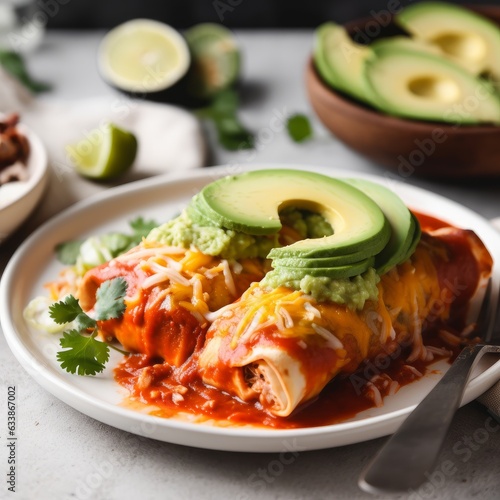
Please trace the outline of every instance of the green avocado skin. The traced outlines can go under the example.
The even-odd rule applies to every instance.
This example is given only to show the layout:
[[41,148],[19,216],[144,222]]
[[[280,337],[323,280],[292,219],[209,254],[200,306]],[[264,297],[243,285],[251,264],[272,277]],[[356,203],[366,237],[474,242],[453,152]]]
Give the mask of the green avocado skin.
[[388,243],[380,253],[375,256],[375,268],[379,274],[383,274],[398,264],[404,261],[414,238],[416,227],[415,223],[416,219],[400,198],[391,190],[377,183],[362,179],[345,179],[346,182],[356,187],[372,198],[381,208],[389,222],[391,226],[391,236]]
[[201,23],[187,30],[184,35],[189,47],[192,59],[192,64],[188,76],[188,91],[193,97],[206,101],[211,99],[218,93],[235,85],[240,75],[241,61],[241,56],[235,36],[229,29],[221,25],[213,23]]
[[315,32],[313,58],[316,69],[321,77],[330,87],[358,100],[370,104],[372,99],[369,89],[363,77],[362,67],[373,55],[370,47],[353,42],[344,27],[332,22],[327,22],[318,27]]
[[353,264],[363,260],[364,252],[353,252],[353,253],[340,256],[317,258],[310,258],[290,257],[276,258],[272,260],[272,266],[276,268],[280,267],[295,268],[329,268]]
[[370,258],[351,264],[343,266],[327,267],[290,267],[286,266],[282,267],[274,266],[275,272],[282,273],[284,280],[299,280],[306,276],[306,275],[316,277],[325,277],[335,279],[348,278],[362,274],[374,265],[374,258],[370,256]]

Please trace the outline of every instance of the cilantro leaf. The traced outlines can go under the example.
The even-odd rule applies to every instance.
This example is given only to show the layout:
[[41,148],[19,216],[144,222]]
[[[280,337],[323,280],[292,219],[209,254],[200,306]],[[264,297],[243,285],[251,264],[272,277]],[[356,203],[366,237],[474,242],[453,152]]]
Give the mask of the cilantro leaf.
[[230,150],[249,149],[254,146],[254,136],[243,126],[238,117],[239,98],[235,89],[225,89],[216,95],[209,106],[198,110],[197,115],[201,118],[212,121],[216,129],[219,142],[225,149]]
[[78,373],[78,375],[94,375],[103,371],[105,367],[105,363],[109,360],[109,347],[106,343],[95,340],[96,332],[89,336],[81,335],[76,329],[71,331],[65,332],[60,340],[60,344],[62,348],[67,349],[57,353],[57,359],[60,363],[62,368],[68,372],[73,374]]
[[143,237],[147,236],[151,230],[160,224],[154,220],[145,220],[141,216],[129,222],[133,231],[132,234],[121,233],[117,232],[107,233],[97,237],[92,237],[84,241],[69,241],[58,244],[55,249],[57,258],[63,265],[73,265],[77,264],[79,258],[88,268],[97,265],[95,262],[89,263],[86,257],[90,246],[93,250],[92,255],[99,254],[105,259],[105,255],[115,257],[128,250],[140,243]]
[[0,65],[4,67],[4,69],[18,80],[33,93],[37,93],[50,90],[51,86],[45,83],[36,81],[30,76],[26,68],[25,63],[21,55],[15,52],[0,50]]
[[86,313],[80,313],[75,319],[73,324],[75,329],[79,331],[83,331],[87,330],[91,328],[95,328],[97,324],[95,320],[87,315]]
[[227,150],[233,151],[241,149],[249,149],[253,147],[254,139],[253,135],[244,128],[235,115],[234,116],[220,115],[222,116],[217,116],[213,119],[218,135],[218,139],[221,145]]
[[131,247],[131,237],[125,234],[115,232],[111,233],[105,234],[99,237],[99,245],[109,250],[114,257],[118,255],[126,250]]
[[80,250],[83,241],[71,241],[58,244],[55,249],[57,258],[62,264],[69,265],[73,265],[76,263]]
[[[107,320],[121,316],[125,310],[124,298],[127,290],[127,282],[120,277],[103,282],[97,290],[95,308],[96,320],[87,315],[81,308],[77,299],[71,295],[63,300],[52,305],[49,310],[51,318],[58,323],[64,323],[73,322],[74,326],[72,330],[64,332],[59,344],[65,350],[57,352],[57,359],[60,363],[61,367],[70,373],[81,375],[94,375],[104,370],[105,364],[109,359],[109,351],[110,347],[124,354],[128,353],[105,342],[96,340],[97,332],[97,320]],[[90,336],[81,333],[93,329]]]
[[298,142],[303,142],[312,138],[313,133],[311,124],[308,117],[302,114],[296,114],[289,117],[287,121],[287,130],[289,135],[293,141]]
[[124,298],[127,290],[127,283],[123,278],[119,277],[103,282],[97,290],[96,296],[97,300],[94,308],[95,312],[95,316],[97,320],[106,320],[120,317],[124,313],[126,306],[124,302]]
[[137,244],[141,241],[143,237],[145,237],[149,234],[151,230],[155,228],[159,225],[154,219],[146,220],[142,217],[138,217],[130,222],[129,223],[134,232],[133,238]]
[[62,324],[70,322],[74,320],[81,314],[85,314],[81,308],[77,299],[71,295],[70,295],[62,301],[52,304],[49,309],[49,314],[52,319],[57,323]]
[[236,113],[240,103],[239,98],[237,92],[233,89],[226,89],[217,93],[212,102],[211,107],[213,111],[218,113],[230,115]]

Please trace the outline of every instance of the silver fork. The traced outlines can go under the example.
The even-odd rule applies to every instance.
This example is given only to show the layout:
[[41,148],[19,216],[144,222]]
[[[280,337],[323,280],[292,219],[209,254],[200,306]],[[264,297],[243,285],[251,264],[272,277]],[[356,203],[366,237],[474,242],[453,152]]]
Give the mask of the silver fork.
[[478,319],[476,333],[481,331],[484,342],[465,347],[439,382],[407,418],[400,427],[379,452],[361,475],[358,484],[364,491],[375,494],[404,492],[416,488],[426,481],[428,474],[432,473],[453,417],[461,402],[465,387],[473,368],[482,356],[487,353],[500,353],[500,337],[495,326],[495,319],[498,307],[498,297],[493,295],[491,278],[490,278]]

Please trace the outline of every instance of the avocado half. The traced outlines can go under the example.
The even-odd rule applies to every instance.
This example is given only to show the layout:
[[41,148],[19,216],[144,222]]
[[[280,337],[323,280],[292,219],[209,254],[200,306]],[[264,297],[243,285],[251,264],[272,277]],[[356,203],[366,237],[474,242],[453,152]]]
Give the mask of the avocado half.
[[218,93],[232,86],[237,82],[240,73],[241,57],[237,41],[232,32],[227,28],[221,25],[213,23],[201,23],[187,30],[184,34],[191,54],[192,63],[188,77],[188,92],[194,97],[201,100],[210,100]]
[[489,123],[500,124],[500,98],[490,83],[475,76],[450,60],[433,54],[386,44],[382,47],[374,50],[376,56],[365,63],[365,78],[371,89],[372,103],[376,108],[389,114],[406,118],[452,123],[467,124]]
[[500,81],[500,30],[498,26],[488,19],[466,8],[453,4],[441,2],[422,2],[403,9],[395,18],[396,23],[416,38],[438,46],[445,55],[474,74],[487,73],[493,76],[493,80]]
[[163,23],[148,19],[134,19],[118,26],[107,33],[101,42],[98,51],[98,66],[101,76],[108,84],[132,97],[136,97],[161,102],[169,102],[188,105],[191,100],[187,93],[186,85],[188,71],[191,64],[191,58],[188,46],[182,35],[172,27]]

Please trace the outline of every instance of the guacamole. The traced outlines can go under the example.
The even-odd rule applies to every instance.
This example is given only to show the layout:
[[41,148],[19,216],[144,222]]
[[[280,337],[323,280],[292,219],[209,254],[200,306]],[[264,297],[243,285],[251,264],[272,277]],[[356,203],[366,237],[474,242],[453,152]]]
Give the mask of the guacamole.
[[[202,226],[194,223],[184,211],[181,215],[154,229],[147,235],[147,240],[169,245],[188,248],[193,247],[208,255],[219,256],[225,259],[232,260],[247,258],[266,258],[272,248],[279,247],[278,235],[257,236],[213,226]],[[346,305],[352,309],[362,309],[366,300],[376,300],[378,296],[377,284],[380,279],[375,270],[371,268],[362,275],[344,279],[333,279],[326,277],[315,277],[308,275],[300,280],[290,279],[285,268],[271,270],[265,277],[261,284],[274,288],[282,286],[302,291],[320,301],[331,301]],[[332,226],[320,215],[303,210],[289,208],[280,213],[281,223],[294,229],[301,238],[313,238],[333,235]]]
[[147,240],[154,241],[164,244],[189,248],[193,246],[206,255],[219,256],[225,259],[232,260],[247,258],[266,258],[272,248],[279,246],[277,234],[266,236],[257,236],[213,226],[201,226],[193,222],[184,211],[180,216],[152,230],[147,237]]
[[280,212],[280,219],[283,225],[291,227],[300,235],[302,239],[309,238],[321,238],[325,236],[329,236],[333,234],[332,226],[326,220],[322,215],[305,210],[300,210],[290,207]]
[[363,274],[351,278],[337,279],[333,279],[326,277],[313,277],[309,275],[299,280],[288,279],[285,269],[273,270],[266,274],[261,284],[273,288],[283,286],[302,291],[307,294],[312,296],[316,301],[330,301],[341,304],[346,304],[351,310],[362,309],[366,300],[378,300],[378,290],[377,285],[380,280],[379,276],[373,268],[371,268]]

